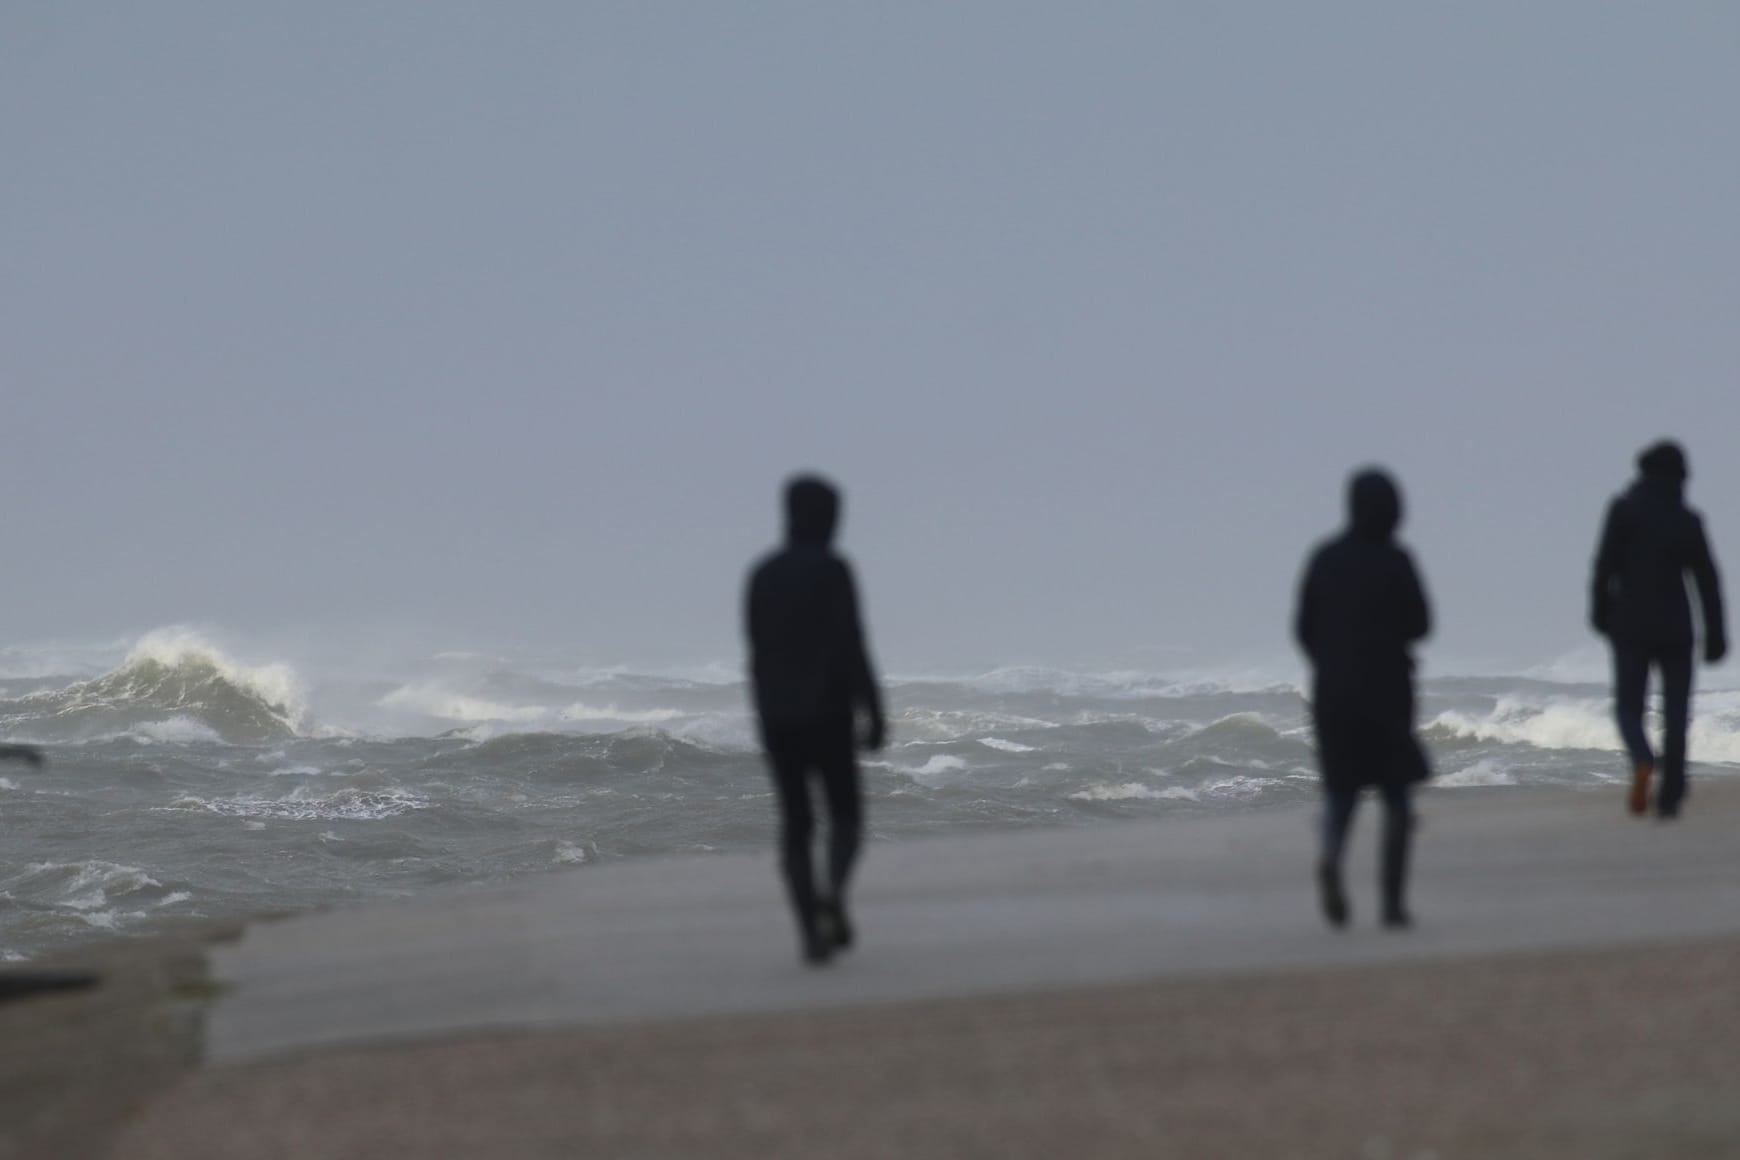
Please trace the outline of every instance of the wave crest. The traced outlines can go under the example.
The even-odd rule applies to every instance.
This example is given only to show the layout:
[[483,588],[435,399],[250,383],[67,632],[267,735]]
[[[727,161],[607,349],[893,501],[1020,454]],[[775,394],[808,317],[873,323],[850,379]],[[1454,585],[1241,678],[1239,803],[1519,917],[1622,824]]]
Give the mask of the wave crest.
[[236,663],[191,630],[174,628],[154,631],[140,640],[117,669],[56,691],[41,691],[0,705],[0,712],[13,732],[57,740],[81,740],[130,735],[156,741],[167,731],[177,739],[202,739],[206,731],[220,741],[237,744],[256,744],[296,737],[302,730],[307,716],[296,677],[287,666],[277,664],[253,667]]

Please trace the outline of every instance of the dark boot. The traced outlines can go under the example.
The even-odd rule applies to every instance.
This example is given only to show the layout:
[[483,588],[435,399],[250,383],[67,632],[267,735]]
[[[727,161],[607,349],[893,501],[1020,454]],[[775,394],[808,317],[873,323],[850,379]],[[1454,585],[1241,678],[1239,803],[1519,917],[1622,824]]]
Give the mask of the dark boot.
[[809,966],[820,966],[825,965],[831,960],[836,946],[813,921],[800,932],[802,958]]
[[1349,917],[1349,909],[1344,889],[1340,867],[1332,862],[1321,862],[1316,871],[1320,905],[1326,921],[1335,928],[1345,927]]
[[1413,924],[1405,902],[1405,894],[1409,857],[1411,818],[1387,824],[1382,847],[1380,872],[1382,900],[1382,922],[1385,927],[1393,929],[1405,929]]
[[833,949],[844,950],[851,948],[854,941],[854,932],[843,902],[839,897],[818,900],[816,915],[816,925],[821,934],[830,944]]

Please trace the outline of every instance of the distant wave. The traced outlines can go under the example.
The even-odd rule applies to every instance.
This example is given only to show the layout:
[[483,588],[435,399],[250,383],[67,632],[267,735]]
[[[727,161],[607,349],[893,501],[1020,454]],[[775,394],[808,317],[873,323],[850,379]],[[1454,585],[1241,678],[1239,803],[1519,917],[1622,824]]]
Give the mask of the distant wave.
[[[1502,695],[1488,712],[1449,710],[1440,713],[1425,725],[1425,738],[1434,743],[1481,742],[1524,745],[1549,750],[1580,750],[1618,752],[1622,748],[1609,698],[1564,696],[1539,699]],[[1689,745],[1692,761],[1740,763],[1740,693],[1722,690],[1697,697]]]
[[893,685],[953,685],[988,694],[1012,695],[1046,693],[1069,697],[1114,700],[1187,697],[1221,694],[1296,694],[1300,688],[1295,681],[1277,678],[1275,674],[1251,672],[1223,675],[1162,674],[1137,670],[1087,671],[1030,665],[1001,667],[967,675],[902,675],[889,678]]
[[0,702],[0,721],[11,735],[58,741],[76,741],[131,735],[146,741],[191,741],[215,739],[233,744],[257,744],[296,737],[308,722],[295,675],[284,665],[249,667],[233,661],[197,634],[185,629],[164,629],[145,635],[117,668],[98,677]]

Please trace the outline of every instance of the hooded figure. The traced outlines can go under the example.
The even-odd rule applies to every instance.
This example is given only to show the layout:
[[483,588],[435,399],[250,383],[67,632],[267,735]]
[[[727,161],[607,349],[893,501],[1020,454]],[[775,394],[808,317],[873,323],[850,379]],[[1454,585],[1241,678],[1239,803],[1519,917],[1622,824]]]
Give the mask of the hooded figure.
[[[854,750],[861,717],[864,745],[873,750],[883,746],[885,727],[881,698],[865,642],[851,568],[831,547],[841,506],[836,488],[819,478],[804,475],[788,483],[785,497],[787,537],[785,546],[762,560],[751,573],[745,603],[754,705],[781,809],[782,865],[806,960],[820,964],[853,941],[845,905],[846,891],[861,841],[861,789]],[[820,783],[831,818],[827,892],[817,891],[810,849],[814,827],[810,782]]]
[[1642,722],[1650,668],[1659,670],[1664,702],[1664,744],[1661,759],[1662,782],[1656,805],[1660,817],[1675,817],[1686,791],[1685,769],[1692,677],[1693,620],[1686,579],[1694,581],[1700,598],[1705,660],[1714,665],[1726,654],[1725,620],[1718,573],[1699,515],[1684,503],[1683,492],[1688,473],[1685,453],[1676,443],[1664,440],[1644,450],[1638,457],[1639,479],[1609,505],[1592,571],[1590,618],[1594,629],[1610,639],[1615,661],[1616,717],[1632,763],[1633,780],[1628,808],[1639,815],[1648,811],[1650,781],[1657,763]]
[[1359,471],[1349,483],[1349,526],[1313,552],[1300,585],[1293,631],[1312,668],[1311,704],[1327,810],[1319,881],[1325,915],[1337,927],[1347,920],[1347,906],[1341,883],[1341,860],[1360,791],[1372,786],[1381,792],[1387,810],[1381,875],[1385,923],[1396,928],[1410,924],[1403,898],[1411,827],[1410,787],[1429,776],[1425,756],[1414,734],[1413,643],[1429,634],[1431,613],[1412,558],[1393,538],[1402,516],[1401,496],[1392,478],[1378,469]]

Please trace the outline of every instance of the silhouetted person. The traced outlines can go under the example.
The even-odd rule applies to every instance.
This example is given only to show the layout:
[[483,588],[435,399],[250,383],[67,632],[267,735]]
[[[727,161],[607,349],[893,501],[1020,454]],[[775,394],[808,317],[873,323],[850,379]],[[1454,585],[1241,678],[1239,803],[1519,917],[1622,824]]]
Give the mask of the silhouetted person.
[[[755,707],[780,806],[783,871],[807,962],[822,963],[853,939],[846,903],[847,888],[862,840],[862,796],[855,752],[861,716],[865,748],[879,750],[885,739],[885,718],[862,627],[852,570],[831,546],[839,516],[840,496],[830,484],[810,475],[791,480],[785,491],[787,544],[758,563],[749,577],[745,615]],[[817,890],[811,852],[813,835],[812,780],[820,784],[830,818],[826,886]]]
[[1590,622],[1611,641],[1614,658],[1616,718],[1633,766],[1629,810],[1638,815],[1648,810],[1650,781],[1657,762],[1644,728],[1646,688],[1651,666],[1658,670],[1663,696],[1664,739],[1656,810],[1661,819],[1676,817],[1686,792],[1686,756],[1692,682],[1694,628],[1686,587],[1687,575],[1695,582],[1700,598],[1706,662],[1719,663],[1727,649],[1719,575],[1699,515],[1684,503],[1683,491],[1688,472],[1684,451],[1675,443],[1663,440],[1638,455],[1639,479],[1609,506],[1593,566]]
[[1349,485],[1350,523],[1344,532],[1318,547],[1310,558],[1299,591],[1293,630],[1313,669],[1312,707],[1326,808],[1318,882],[1322,909],[1332,925],[1344,926],[1349,912],[1341,874],[1346,841],[1362,790],[1370,786],[1380,793],[1385,812],[1380,874],[1384,925],[1399,929],[1411,923],[1404,897],[1412,826],[1411,788],[1429,775],[1425,756],[1415,735],[1412,644],[1428,635],[1431,620],[1427,600],[1411,557],[1393,538],[1401,517],[1401,496],[1390,476],[1376,469],[1356,473]]

